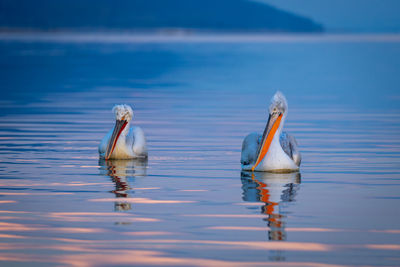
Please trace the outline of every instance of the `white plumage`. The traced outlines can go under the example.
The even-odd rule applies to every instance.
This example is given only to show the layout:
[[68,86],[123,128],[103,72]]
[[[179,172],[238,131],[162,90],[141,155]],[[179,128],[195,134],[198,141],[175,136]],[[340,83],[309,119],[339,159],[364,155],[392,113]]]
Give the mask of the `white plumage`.
[[283,126],[287,115],[288,108],[286,99],[281,92],[277,92],[273,97],[269,109],[269,118],[266,126],[263,135],[256,133],[252,133],[245,137],[242,145],[241,162],[243,170],[254,171],[290,172],[298,170],[301,162],[301,155],[298,149],[297,143],[294,137],[282,131]]
[[146,141],[144,133],[140,127],[136,126],[131,127],[131,121],[133,117],[133,109],[128,105],[116,105],[113,109],[116,119],[116,123],[113,129],[108,132],[102,140],[99,146],[99,151],[100,157],[107,159],[122,159],[145,158],[148,156]]

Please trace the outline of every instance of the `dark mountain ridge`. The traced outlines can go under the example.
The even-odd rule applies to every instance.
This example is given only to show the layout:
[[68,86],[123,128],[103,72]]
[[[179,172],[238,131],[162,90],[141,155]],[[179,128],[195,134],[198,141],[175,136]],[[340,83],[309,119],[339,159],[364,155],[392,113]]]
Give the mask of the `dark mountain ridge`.
[[42,0],[38,1],[26,0],[0,0],[0,25],[1,29],[66,30],[143,30],[166,29],[164,28],[212,31],[242,31],[291,32],[319,32],[323,30],[322,26],[309,19],[286,12],[265,4],[244,0],[112,0]]

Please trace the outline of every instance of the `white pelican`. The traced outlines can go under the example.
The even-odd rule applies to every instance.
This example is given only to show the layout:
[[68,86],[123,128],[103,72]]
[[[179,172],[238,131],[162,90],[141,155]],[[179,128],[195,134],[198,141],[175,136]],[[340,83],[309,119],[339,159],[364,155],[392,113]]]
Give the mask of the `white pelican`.
[[295,138],[282,130],[286,116],[287,116],[288,108],[286,99],[282,93],[278,91],[273,97],[269,109],[269,117],[263,135],[256,133],[252,133],[245,137],[242,146],[241,160],[242,170],[253,171],[288,172],[298,171],[301,161],[301,156]]
[[130,123],[133,116],[133,109],[128,105],[116,105],[112,109],[116,117],[116,122],[113,130],[110,130],[102,140],[99,146],[99,153],[101,157],[107,160],[110,159],[122,159],[145,158],[148,156],[145,136],[141,128],[136,126],[130,128]]

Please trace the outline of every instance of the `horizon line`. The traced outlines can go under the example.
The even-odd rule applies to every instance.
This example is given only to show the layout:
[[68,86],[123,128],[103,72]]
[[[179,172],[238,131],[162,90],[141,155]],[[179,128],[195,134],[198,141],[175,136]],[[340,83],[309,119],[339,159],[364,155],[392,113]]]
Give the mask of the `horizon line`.
[[247,43],[251,42],[262,43],[285,43],[300,42],[304,43],[327,42],[400,42],[400,33],[302,33],[230,33],[225,32],[217,33],[213,32],[203,33],[197,33],[180,31],[170,32],[82,32],[66,31],[48,32],[44,31],[34,32],[30,31],[12,32],[0,32],[0,41],[29,42],[44,42],[67,43],[113,43],[117,44],[132,43],[208,43],[212,42],[223,43]]

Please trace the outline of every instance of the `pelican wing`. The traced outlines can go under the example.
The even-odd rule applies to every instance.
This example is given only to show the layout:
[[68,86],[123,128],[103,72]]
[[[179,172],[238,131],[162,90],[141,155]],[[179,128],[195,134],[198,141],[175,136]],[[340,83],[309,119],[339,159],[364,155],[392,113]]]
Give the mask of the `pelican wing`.
[[261,138],[261,135],[257,133],[252,133],[248,135],[247,135],[244,140],[242,144],[241,163],[241,164],[246,165],[254,164],[256,160],[257,156],[257,152]]
[[98,150],[99,153],[101,158],[105,158],[105,154],[107,149],[107,146],[111,137],[113,131],[112,129],[104,136],[99,145]]
[[287,155],[294,161],[297,166],[300,166],[301,160],[301,156],[296,139],[291,135],[285,132],[281,132],[283,133],[280,136],[280,143],[282,148]]
[[139,157],[147,158],[148,154],[146,140],[145,135],[143,131],[140,127],[136,126],[131,128],[133,136],[132,141],[133,139],[132,149],[136,156]]

